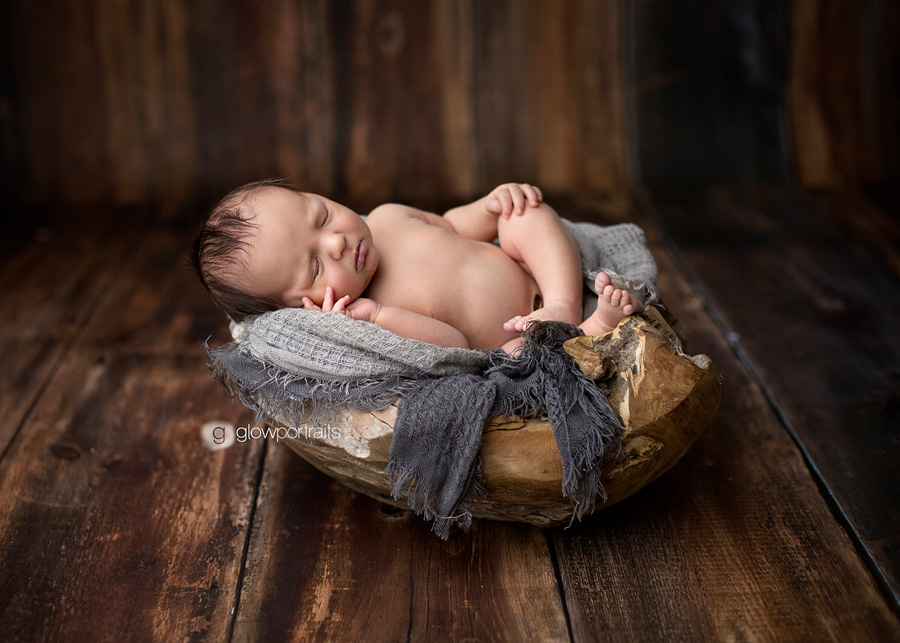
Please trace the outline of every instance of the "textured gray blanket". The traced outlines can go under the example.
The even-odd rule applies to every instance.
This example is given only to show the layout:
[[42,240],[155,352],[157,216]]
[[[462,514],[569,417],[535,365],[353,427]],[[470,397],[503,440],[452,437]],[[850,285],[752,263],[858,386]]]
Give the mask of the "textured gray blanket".
[[[433,530],[446,539],[452,523],[466,528],[471,524],[470,501],[481,491],[478,455],[484,423],[495,415],[521,416],[548,410],[564,470],[563,493],[573,501],[574,517],[580,517],[591,507],[600,489],[598,466],[623,428],[603,395],[562,350],[563,341],[582,332],[569,324],[546,322],[529,327],[521,350],[513,359],[498,349],[487,355],[478,351],[443,348],[403,338],[374,325],[345,317],[300,309],[283,309],[254,318],[232,330],[238,343],[209,350],[210,364],[223,384],[260,415],[273,416],[296,423],[312,422],[331,404],[366,410],[383,409],[401,395],[392,441],[388,472],[394,479],[393,497],[407,496],[410,507],[434,522]],[[655,262],[646,247],[642,230],[630,224],[607,227],[566,222],[580,246],[586,286],[590,287],[601,269],[648,304],[657,303]],[[588,300],[585,314],[593,308]]]
[[391,444],[387,474],[394,480],[393,497],[406,496],[410,507],[433,523],[434,532],[446,539],[453,523],[467,529],[471,524],[471,502],[483,491],[478,457],[483,427],[492,416],[525,416],[546,410],[551,421],[564,472],[562,491],[573,502],[573,519],[590,510],[601,488],[599,481],[599,463],[611,453],[610,444],[616,444],[624,427],[599,389],[561,348],[565,341],[583,333],[575,326],[560,322],[543,322],[529,325],[522,348],[512,357],[497,348],[489,354],[490,367],[482,374],[391,376],[354,382],[329,382],[292,376],[255,358],[238,343],[207,349],[211,367],[222,384],[261,416],[273,416],[294,424],[316,424],[316,419],[331,403],[363,410],[381,410],[401,396]]

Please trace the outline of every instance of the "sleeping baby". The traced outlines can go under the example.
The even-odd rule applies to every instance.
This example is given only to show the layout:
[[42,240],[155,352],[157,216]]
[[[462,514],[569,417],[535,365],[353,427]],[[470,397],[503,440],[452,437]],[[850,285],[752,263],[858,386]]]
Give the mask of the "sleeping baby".
[[509,353],[521,343],[521,335],[530,320],[557,320],[577,324],[587,335],[601,335],[613,329],[622,318],[642,309],[642,303],[601,271],[595,284],[599,299],[596,311],[582,323],[582,268],[577,244],[554,210],[545,203],[539,188],[526,184],[502,184],[481,200],[449,210],[441,216],[399,204],[380,205],[365,218],[325,197],[301,191],[278,179],[250,183],[231,192],[215,206],[193,244],[192,263],[214,302],[234,320],[284,307],[302,307],[371,322],[399,335],[441,346],[480,349],[501,347]]

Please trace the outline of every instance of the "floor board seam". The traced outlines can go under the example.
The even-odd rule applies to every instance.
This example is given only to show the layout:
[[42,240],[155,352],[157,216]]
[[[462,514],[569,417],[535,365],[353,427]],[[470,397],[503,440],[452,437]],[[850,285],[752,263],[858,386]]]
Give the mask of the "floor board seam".
[[550,557],[557,583],[558,590],[565,620],[569,641],[574,643],[574,637],[570,614],[568,609],[567,598],[560,564],[554,540],[553,533],[549,530],[545,530],[545,535]]
[[263,447],[260,455],[251,504],[250,514],[248,518],[248,527],[241,555],[239,570],[236,581],[236,589],[226,637],[229,642],[233,640],[234,630],[239,612],[248,556],[252,537],[256,512],[258,506],[260,491],[265,470],[267,448]]

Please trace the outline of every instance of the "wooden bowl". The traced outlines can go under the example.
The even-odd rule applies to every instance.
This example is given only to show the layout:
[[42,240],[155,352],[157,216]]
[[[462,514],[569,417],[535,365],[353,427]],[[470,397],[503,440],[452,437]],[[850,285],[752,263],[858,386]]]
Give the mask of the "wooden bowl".
[[[682,342],[660,311],[651,306],[644,312],[625,318],[614,331],[602,336],[575,338],[566,342],[564,349],[604,391],[626,426],[620,456],[603,464],[601,479],[608,499],[597,502],[596,510],[622,501],[670,469],[694,443],[719,405],[723,383],[711,360],[704,355],[688,356],[681,349]],[[562,466],[548,417],[544,415],[529,418],[493,419],[485,426],[480,453],[487,496],[473,502],[472,512],[475,517],[525,522],[543,527],[568,524],[574,511],[570,501],[562,496]],[[359,492],[400,508],[408,508],[405,497],[395,501],[390,494],[392,485],[385,473],[397,410],[396,404],[378,412],[361,412],[345,408],[335,409],[327,422],[334,430],[300,432],[297,438],[284,439],[288,446],[318,469]],[[287,426],[277,418],[271,418],[271,426]]]

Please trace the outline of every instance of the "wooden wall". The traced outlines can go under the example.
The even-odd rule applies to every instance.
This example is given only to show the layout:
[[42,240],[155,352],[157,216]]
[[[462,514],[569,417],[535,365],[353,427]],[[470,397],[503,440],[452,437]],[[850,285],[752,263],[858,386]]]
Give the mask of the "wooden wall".
[[9,200],[28,203],[169,202],[211,199],[241,181],[284,174],[314,190],[343,195],[360,208],[388,198],[427,202],[476,195],[505,180],[533,181],[548,190],[618,190],[641,184],[789,180],[796,176],[809,185],[886,181],[897,174],[897,50],[888,37],[897,22],[897,9],[888,1],[734,0],[724,9],[714,0],[601,0],[271,0],[264,3],[175,0],[6,0],[0,8],[0,130],[4,163],[3,190]]
[[802,184],[809,186],[826,186],[845,183],[854,184],[892,183],[896,186],[900,173],[900,4],[893,0],[793,0],[790,9],[792,42],[790,63],[789,102],[794,144],[797,151],[797,171]]
[[626,186],[619,66],[619,9],[617,3],[576,0],[563,2],[374,0],[234,2],[71,0],[46,4],[21,0],[8,7],[13,54],[8,125],[15,133],[6,152],[16,165],[16,184],[26,201],[139,201],[214,195],[242,181],[283,174],[314,189],[380,200],[384,198],[431,199],[474,194],[505,180],[534,181],[548,189],[618,189]]
[[677,3],[658,0],[625,1],[626,95],[631,97],[629,156],[632,181],[646,185],[723,183],[796,182],[805,187],[894,183],[900,175],[900,47],[900,4],[891,0],[681,0]]
[[647,185],[678,184],[784,182],[791,179],[785,109],[785,90],[789,24],[782,0],[681,0],[676,2],[640,1],[626,4],[629,42],[634,44],[628,67],[633,99],[632,161],[634,178]]

